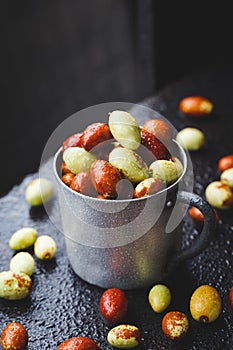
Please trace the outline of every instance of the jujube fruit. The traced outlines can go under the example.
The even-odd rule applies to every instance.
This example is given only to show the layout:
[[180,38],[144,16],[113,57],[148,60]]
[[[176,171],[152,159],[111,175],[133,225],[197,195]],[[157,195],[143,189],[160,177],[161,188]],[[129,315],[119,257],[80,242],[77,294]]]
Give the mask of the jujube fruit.
[[190,311],[193,318],[197,321],[205,323],[209,323],[215,321],[219,316],[221,312],[222,308],[222,303],[221,298],[217,290],[213,287],[209,285],[201,285],[194,291],[191,297],[190,302]]
[[100,299],[100,309],[101,313],[107,321],[112,323],[116,323],[122,320],[126,314],[128,310],[128,300],[123,290],[116,288],[110,288],[105,291],[102,295]]

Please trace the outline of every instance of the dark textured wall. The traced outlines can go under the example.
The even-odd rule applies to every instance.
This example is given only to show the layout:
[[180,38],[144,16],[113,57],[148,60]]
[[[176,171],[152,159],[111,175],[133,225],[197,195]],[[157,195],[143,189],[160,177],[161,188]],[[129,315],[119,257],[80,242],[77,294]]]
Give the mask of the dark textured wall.
[[225,2],[203,1],[199,0],[191,1],[184,1],[154,0],[155,26],[156,60],[157,84],[158,88],[164,87],[172,81],[182,78],[190,74],[197,73],[204,68],[208,69],[212,67],[221,71],[222,67],[228,66],[232,67],[233,57],[232,49],[233,31],[232,12],[230,8],[230,3]]
[[0,186],[2,192],[17,181],[20,175],[36,170],[44,144],[54,129],[64,119],[76,111],[93,104],[114,100],[136,100],[136,91],[133,38],[134,27],[130,1],[99,0],[76,1],[51,0],[53,1],[10,1],[2,4],[0,15],[1,49],[0,80],[1,102],[1,118],[4,123],[1,128],[1,146],[4,150],[1,155],[1,163],[7,174],[1,172],[3,179]]
[[136,102],[157,91],[166,84],[200,68],[221,61],[231,63],[232,59],[230,55],[232,31],[228,27],[232,24],[223,15],[228,16],[228,9],[195,1],[195,6],[184,2],[176,2],[157,0],[77,0],[23,1],[10,0],[1,2],[0,21],[0,91],[1,133],[0,142],[1,156],[0,195],[6,192],[26,174],[37,170],[44,145],[54,129],[66,118],[75,112],[85,107],[102,102],[117,101]]

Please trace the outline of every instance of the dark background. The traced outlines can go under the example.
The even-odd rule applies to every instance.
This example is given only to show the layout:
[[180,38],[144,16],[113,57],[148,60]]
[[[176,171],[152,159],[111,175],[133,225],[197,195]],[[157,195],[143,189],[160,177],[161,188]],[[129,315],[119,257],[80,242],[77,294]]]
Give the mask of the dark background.
[[208,1],[189,1],[137,0],[85,0],[12,1],[1,1],[0,22],[1,47],[0,64],[1,127],[0,145],[1,155],[0,195],[5,194],[27,174],[37,170],[45,143],[55,128],[65,119],[78,110],[98,103],[116,101],[138,102],[151,95],[155,94],[169,84],[190,74],[213,67],[213,70],[232,69],[233,55],[231,51],[233,35],[233,28],[230,9],[223,2],[215,4]]

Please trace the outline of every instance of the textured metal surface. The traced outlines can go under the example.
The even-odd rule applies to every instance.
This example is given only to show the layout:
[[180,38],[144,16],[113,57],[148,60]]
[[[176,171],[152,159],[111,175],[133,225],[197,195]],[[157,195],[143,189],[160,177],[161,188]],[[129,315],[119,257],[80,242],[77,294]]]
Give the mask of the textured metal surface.
[[[175,262],[174,250],[177,258],[181,262],[186,257],[196,256],[209,242],[215,230],[215,218],[210,206],[199,197],[195,197],[186,192],[180,192],[177,184],[170,186],[167,190],[153,196],[132,201],[128,200],[120,201],[99,201],[94,198],[83,196],[70,190],[59,178],[62,161],[62,153],[59,149],[54,159],[54,172],[56,179],[55,187],[58,194],[60,207],[59,215],[62,219],[64,233],[66,238],[67,255],[74,270],[79,276],[89,283],[105,288],[115,287],[125,289],[141,288],[150,286],[164,278],[167,273],[167,264],[171,259]],[[185,208],[182,202],[189,203],[192,199],[192,205],[196,205],[206,212],[208,217],[205,221],[204,229],[199,238],[191,247],[181,252],[182,238],[182,221],[179,225],[171,219],[171,232],[167,233],[166,228],[174,209],[177,217],[182,219]],[[165,204],[170,201],[175,202],[177,191],[180,201],[169,207]],[[187,163],[181,156],[181,151],[179,158],[183,164]],[[180,182],[184,182],[185,176],[180,178]]]
[[[52,224],[43,210],[38,208],[33,211],[25,201],[24,196],[25,187],[32,177],[38,176],[35,174],[27,176],[20,186],[16,187],[6,196],[0,200],[0,270],[7,270],[13,253],[8,247],[8,239],[14,231],[23,226],[32,226],[37,228],[39,234],[49,234],[56,239],[58,246],[58,252],[55,259],[50,262],[37,262],[35,273],[33,277],[33,291],[27,300],[15,302],[0,300],[0,332],[8,322],[15,320],[21,322],[27,327],[29,334],[29,350],[40,349],[56,349],[58,344],[69,337],[79,335],[88,336],[96,340],[101,346],[103,350],[113,349],[107,342],[107,333],[111,326],[107,324],[100,315],[99,308],[99,299],[103,290],[88,284],[75,275],[69,264],[65,249],[64,238]],[[215,235],[207,249],[197,257],[180,266],[170,278],[163,281],[171,288],[173,298],[168,310],[178,310],[186,312],[190,321],[190,328],[186,337],[178,343],[172,342],[166,338],[161,329],[161,322],[163,314],[157,315],[150,308],[147,300],[148,288],[132,291],[126,291],[129,299],[129,313],[124,321],[138,325],[142,333],[142,340],[138,349],[153,350],[218,350],[222,349],[229,350],[233,349],[233,313],[229,306],[228,295],[229,290],[233,283],[232,267],[233,263],[233,239],[232,212],[220,212],[221,222]],[[200,127],[205,133],[207,137],[207,144],[202,150],[192,155],[195,175],[195,192],[204,197],[205,186],[211,181],[220,177],[217,168],[217,160],[222,156],[232,152],[233,77],[227,73],[215,73],[202,74],[180,82],[169,87],[156,96],[147,100],[147,104],[156,108],[162,113],[179,129],[188,125]],[[220,316],[214,323],[207,325],[201,325],[192,319],[189,312],[189,298],[194,289],[199,285],[204,283],[211,284],[219,290],[223,303],[223,310]],[[185,118],[178,113],[178,103],[181,98],[190,94],[202,94],[213,100],[215,107],[214,115],[207,119],[199,121]],[[199,234],[190,219],[186,216],[184,228],[185,237],[184,246],[190,246]]]

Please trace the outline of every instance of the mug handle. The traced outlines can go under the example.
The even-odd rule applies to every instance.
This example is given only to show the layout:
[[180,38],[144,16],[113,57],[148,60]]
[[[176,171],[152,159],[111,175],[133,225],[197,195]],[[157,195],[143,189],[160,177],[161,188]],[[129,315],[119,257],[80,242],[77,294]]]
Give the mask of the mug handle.
[[215,232],[216,226],[216,217],[214,212],[210,204],[198,195],[184,191],[180,191],[177,195],[178,202],[181,202],[197,208],[203,213],[204,217],[204,222],[202,230],[199,236],[190,247],[180,250],[175,252],[170,263],[168,265],[166,269],[168,273],[177,265],[183,261],[192,258],[196,256],[200,253],[206,248]]

